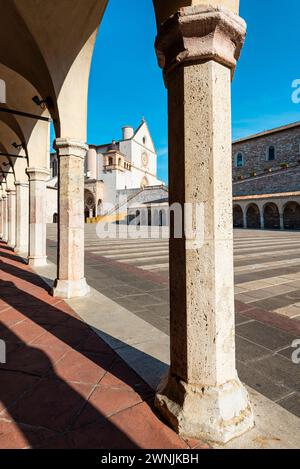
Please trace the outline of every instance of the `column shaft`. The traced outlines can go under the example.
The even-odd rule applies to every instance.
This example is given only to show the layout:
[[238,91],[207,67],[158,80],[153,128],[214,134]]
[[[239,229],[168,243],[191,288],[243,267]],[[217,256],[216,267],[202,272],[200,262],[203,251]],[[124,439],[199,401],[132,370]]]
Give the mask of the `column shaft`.
[[44,168],[39,169],[35,168],[28,168],[26,171],[29,177],[29,249],[28,262],[32,267],[39,266],[47,265],[46,244],[46,183],[49,178],[49,171]]
[[21,253],[28,255],[29,245],[29,182],[15,182],[16,190],[16,244],[15,251]]
[[1,197],[0,202],[0,237],[2,240],[3,236],[3,200]]
[[8,206],[7,210],[8,214],[8,240],[7,242],[10,247],[15,248],[16,236],[16,191],[14,190],[7,190],[8,198]]
[[[169,372],[159,386],[156,396],[156,406],[181,435],[225,442],[241,434],[253,426],[253,416],[247,392],[237,376],[235,358],[232,187],[231,146],[231,71],[239,54],[234,48],[240,43],[244,34],[244,23],[237,17],[225,11],[210,7],[185,7],[167,23],[158,37],[156,44],[165,72],[168,94],[169,134],[169,192],[170,204],[180,203],[196,231],[194,237],[185,229],[185,236],[177,239],[171,233],[170,246],[170,318],[171,364]],[[196,213],[203,214],[201,219],[196,217]]]
[[69,298],[85,296],[89,290],[84,274],[84,164],[84,160],[87,150],[87,146],[81,142],[72,141],[65,139],[57,139],[56,143],[59,159],[59,203],[58,256],[58,276],[54,286],[53,295],[62,298]]
[[8,240],[8,223],[7,202],[7,195],[2,197],[2,204],[3,212],[2,210],[3,220],[3,231],[2,240],[5,242],[9,241]]

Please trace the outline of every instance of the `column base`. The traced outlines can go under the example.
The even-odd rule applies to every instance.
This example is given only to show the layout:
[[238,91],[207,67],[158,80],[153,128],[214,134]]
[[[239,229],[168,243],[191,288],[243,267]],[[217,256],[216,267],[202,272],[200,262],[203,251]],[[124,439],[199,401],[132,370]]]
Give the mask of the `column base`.
[[15,252],[18,254],[22,254],[25,256],[23,257],[28,257],[28,246],[19,246],[21,247],[16,246],[15,248]]
[[155,400],[155,405],[162,415],[181,436],[211,441],[223,444],[253,428],[254,424],[254,418],[247,391],[238,378],[218,387],[204,387],[187,384],[171,376],[165,376],[158,388]]
[[59,298],[64,299],[68,299],[82,297],[86,296],[90,292],[90,288],[87,283],[85,278],[78,280],[61,280],[57,279],[52,292],[53,296]]
[[29,266],[34,268],[35,267],[42,267],[47,265],[47,256],[40,257],[30,256],[28,258],[28,264]]

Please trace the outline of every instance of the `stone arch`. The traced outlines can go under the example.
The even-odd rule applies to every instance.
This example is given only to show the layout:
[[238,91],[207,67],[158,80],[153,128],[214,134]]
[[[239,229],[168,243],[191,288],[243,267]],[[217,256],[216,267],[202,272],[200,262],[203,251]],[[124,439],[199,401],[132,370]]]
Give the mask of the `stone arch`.
[[244,228],[243,213],[243,211],[240,205],[234,205],[233,210],[233,220],[234,228]]
[[246,214],[247,224],[247,228],[252,229],[261,229],[261,225],[260,212],[259,208],[256,204],[252,203],[247,207]]
[[278,207],[275,203],[267,203],[264,207],[264,228],[267,229],[280,229],[280,215]]
[[95,217],[96,215],[95,210],[96,212],[96,207],[95,198],[93,194],[90,190],[86,189],[84,191],[84,207],[85,219]]
[[295,230],[300,230],[300,204],[294,201],[290,201],[284,206],[283,215],[284,225],[284,229]]

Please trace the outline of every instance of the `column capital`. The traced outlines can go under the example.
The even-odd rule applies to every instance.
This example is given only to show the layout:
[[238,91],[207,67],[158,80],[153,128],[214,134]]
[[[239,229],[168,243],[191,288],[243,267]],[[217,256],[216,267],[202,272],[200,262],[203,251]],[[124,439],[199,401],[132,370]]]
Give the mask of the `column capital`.
[[6,192],[8,195],[15,195],[16,194],[16,190],[14,189],[7,189]]
[[54,147],[58,152],[60,157],[61,156],[75,156],[84,159],[89,148],[87,144],[81,141],[77,141],[72,139],[64,138],[59,138],[55,140]]
[[33,181],[46,181],[48,180],[50,175],[50,171],[46,168],[27,168],[26,171],[27,175],[28,175],[30,180]]
[[25,187],[29,187],[29,182],[27,181],[15,181],[15,185],[16,187],[18,186]]
[[213,60],[228,67],[234,72],[246,35],[246,23],[242,18],[226,9],[221,7],[215,7],[203,5],[197,5],[181,8],[178,12],[167,20],[163,25],[157,36],[155,44],[159,64],[166,74],[167,74],[180,64]]

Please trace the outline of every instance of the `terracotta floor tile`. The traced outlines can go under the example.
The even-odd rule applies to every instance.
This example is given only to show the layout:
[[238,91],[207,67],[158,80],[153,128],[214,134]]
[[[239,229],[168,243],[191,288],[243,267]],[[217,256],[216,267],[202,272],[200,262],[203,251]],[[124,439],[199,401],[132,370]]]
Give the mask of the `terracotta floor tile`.
[[120,359],[118,358],[113,364],[110,371],[106,374],[101,382],[102,386],[108,386],[116,388],[127,389],[133,389],[145,399],[150,398],[153,394],[153,390],[131,369]]
[[64,357],[56,363],[50,375],[56,374],[65,381],[72,381],[96,385],[104,375],[114,359],[112,355],[104,356],[106,355],[100,356],[101,355],[94,356],[86,354],[73,350],[64,355]]
[[93,406],[87,406],[82,412],[75,423],[74,428],[79,428],[99,420],[102,420],[103,416],[108,417],[121,411],[136,405],[137,404],[142,402],[141,398],[138,394],[131,390],[125,389],[118,389],[99,385],[93,392],[92,396],[90,397],[89,402]]
[[190,447],[174,432],[160,421],[151,408],[146,403],[142,403],[134,407],[128,409],[117,414],[110,418],[110,422],[126,435],[130,435],[130,437],[137,446],[137,447],[149,449],[186,449]]
[[0,323],[4,324],[6,327],[13,326],[18,323],[23,321],[27,318],[24,315],[17,310],[13,308],[10,308],[1,313],[0,314]]
[[0,404],[0,412],[4,410],[5,407],[9,407],[14,402],[26,391],[32,388],[39,380],[39,378],[34,376],[18,372],[12,372],[3,370],[2,367],[4,365],[0,365],[0,397],[1,395]]
[[93,387],[91,385],[73,384],[71,385],[59,379],[42,379],[33,387],[29,393],[19,399],[17,403],[10,408],[9,412],[15,421],[30,425],[37,426],[57,431],[66,431],[77,413],[81,410],[91,392]]
[[53,437],[53,432],[45,430],[39,428],[35,428],[13,422],[8,422],[4,420],[0,419],[0,449],[14,449],[33,448],[38,447],[44,442],[42,441],[46,441],[51,437]]
[[10,342],[25,342],[29,343],[34,340],[46,333],[45,327],[41,327],[29,320],[24,320],[26,321],[21,322],[10,328],[11,330],[4,335],[3,340]]

